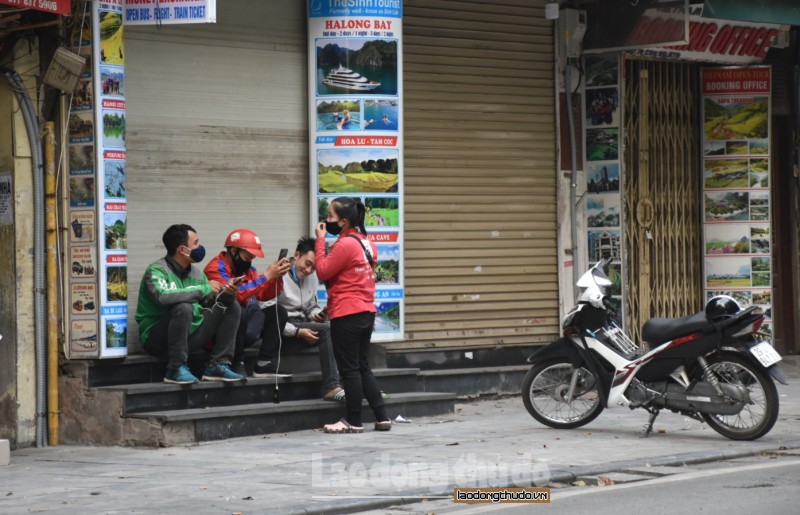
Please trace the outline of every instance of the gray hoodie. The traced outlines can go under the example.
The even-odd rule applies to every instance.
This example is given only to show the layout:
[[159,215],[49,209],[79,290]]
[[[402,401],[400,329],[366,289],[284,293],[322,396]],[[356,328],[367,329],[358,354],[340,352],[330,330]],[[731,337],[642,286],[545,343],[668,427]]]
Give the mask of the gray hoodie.
[[[319,282],[315,271],[297,283],[292,276],[293,268],[283,276],[283,289],[278,300],[288,313],[288,321],[283,332],[284,336],[293,337],[298,329],[292,322],[304,322],[313,321],[312,316],[322,311],[318,301],[317,293]],[[262,308],[273,304],[274,300],[260,304]]]

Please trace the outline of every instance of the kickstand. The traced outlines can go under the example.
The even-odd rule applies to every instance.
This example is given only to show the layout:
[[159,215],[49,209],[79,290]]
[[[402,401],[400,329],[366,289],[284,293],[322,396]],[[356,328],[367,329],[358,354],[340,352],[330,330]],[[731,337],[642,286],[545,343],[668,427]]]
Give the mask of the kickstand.
[[652,431],[654,422],[660,411],[656,409],[647,409],[650,414],[648,424],[644,426],[643,433],[639,436],[642,438],[647,438]]

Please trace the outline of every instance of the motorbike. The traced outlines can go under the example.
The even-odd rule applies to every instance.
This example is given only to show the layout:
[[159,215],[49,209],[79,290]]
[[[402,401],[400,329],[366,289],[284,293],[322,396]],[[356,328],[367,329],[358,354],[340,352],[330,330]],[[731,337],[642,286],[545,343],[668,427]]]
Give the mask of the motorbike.
[[660,411],[666,409],[706,423],[721,435],[734,440],[755,440],[768,433],[778,419],[779,399],[775,381],[787,384],[786,377],[779,365],[781,358],[768,341],[758,341],[756,336],[764,320],[764,312],[756,305],[743,310],[733,297],[722,295],[711,297],[703,311],[681,318],[652,318],[644,324],[641,332],[643,344],[638,346],[623,330],[607,291],[612,284],[605,272],[612,258],[606,258],[593,265],[578,281],[579,297],[576,305],[567,313],[562,322],[563,336],[533,353],[527,361],[533,365],[523,380],[522,395],[525,407],[535,420],[551,428],[570,429],[583,426],[594,420],[607,408],[626,406],[631,409],[641,408],[651,413],[641,436],[648,437]]

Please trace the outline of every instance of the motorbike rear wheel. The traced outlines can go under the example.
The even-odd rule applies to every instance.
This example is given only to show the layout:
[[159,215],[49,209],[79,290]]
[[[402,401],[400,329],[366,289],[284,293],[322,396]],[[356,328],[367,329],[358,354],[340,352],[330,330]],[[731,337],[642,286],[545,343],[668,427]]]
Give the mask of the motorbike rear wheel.
[[776,422],[779,410],[779,399],[777,389],[771,378],[755,364],[745,358],[732,354],[723,354],[709,358],[708,363],[712,372],[720,382],[745,388],[749,397],[749,401],[737,415],[701,414],[707,424],[721,435],[736,440],[755,440],[768,433]]
[[578,376],[572,399],[566,399],[575,369],[567,359],[557,359],[535,364],[528,372],[523,381],[522,394],[524,405],[533,418],[547,426],[559,429],[570,429],[580,427],[594,420],[603,410],[596,379],[590,371],[584,368],[578,369]]

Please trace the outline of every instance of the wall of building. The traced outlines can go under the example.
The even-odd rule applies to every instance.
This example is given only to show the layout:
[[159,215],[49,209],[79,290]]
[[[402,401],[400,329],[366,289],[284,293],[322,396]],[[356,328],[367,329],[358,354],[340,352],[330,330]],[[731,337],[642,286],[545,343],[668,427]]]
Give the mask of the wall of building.
[[222,250],[225,237],[233,229],[243,227],[254,230],[263,240],[266,257],[255,262],[260,271],[277,258],[280,247],[294,249],[297,238],[309,233],[308,198],[306,54],[306,18],[304,2],[293,0],[250,2],[235,0],[218,3],[218,21],[214,24],[126,28],[126,78],[128,170],[129,328],[130,353],[139,352],[137,323],[133,320],[141,277],[147,265],[164,254],[161,236],[169,224],[187,223],[195,227],[208,255],[202,266]]
[[[33,186],[31,148],[22,114],[8,83],[4,77],[0,82],[0,174],[11,174],[13,187],[13,225],[0,225],[0,247],[7,251],[0,267],[0,330],[3,335],[0,345],[0,438],[8,438],[15,447],[31,446],[35,441],[35,409],[36,405],[33,259]],[[23,71],[22,77],[29,89],[29,93],[35,100],[37,92],[35,75],[31,75],[30,70],[38,70],[38,46],[23,42],[17,46],[14,62],[15,69]]]

